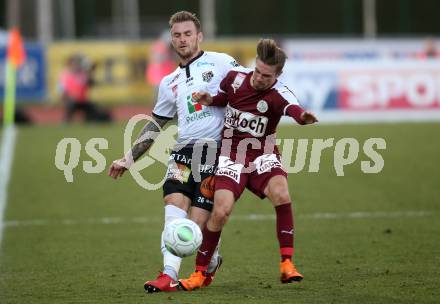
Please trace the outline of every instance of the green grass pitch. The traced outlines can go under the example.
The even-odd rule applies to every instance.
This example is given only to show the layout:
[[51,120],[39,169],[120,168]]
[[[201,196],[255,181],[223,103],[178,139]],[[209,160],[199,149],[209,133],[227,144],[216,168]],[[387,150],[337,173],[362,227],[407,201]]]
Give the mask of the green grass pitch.
[[[156,276],[163,265],[159,247],[163,210],[161,190],[147,191],[138,186],[129,173],[117,182],[106,176],[106,170],[98,174],[85,174],[82,169],[82,161],[91,159],[83,150],[89,138],[102,137],[108,139],[109,149],[101,151],[109,163],[123,154],[123,125],[35,127],[19,129],[5,215],[0,257],[0,303],[225,303],[440,303],[440,297],[440,123],[421,123],[417,124],[391,124],[284,126],[279,128],[279,138],[333,138],[354,137],[362,143],[369,137],[383,137],[388,147],[381,152],[385,165],[380,174],[364,174],[360,169],[360,161],[369,159],[362,152],[354,163],[345,167],[345,176],[337,177],[334,168],[334,149],[323,150],[319,173],[302,172],[288,176],[295,210],[296,240],[296,264],[305,277],[301,285],[281,284],[278,278],[278,252],[273,209],[267,200],[260,200],[247,192],[236,205],[232,218],[225,228],[222,238],[223,266],[213,284],[208,288],[192,292],[144,294],[143,282]],[[66,183],[62,172],[54,166],[56,144],[64,137],[77,137],[83,146],[79,166],[73,171],[74,183]],[[160,164],[144,169],[145,179],[156,180],[163,176],[166,167]],[[181,276],[188,276],[193,268],[194,256],[183,261]],[[251,219],[248,214],[262,215]]]

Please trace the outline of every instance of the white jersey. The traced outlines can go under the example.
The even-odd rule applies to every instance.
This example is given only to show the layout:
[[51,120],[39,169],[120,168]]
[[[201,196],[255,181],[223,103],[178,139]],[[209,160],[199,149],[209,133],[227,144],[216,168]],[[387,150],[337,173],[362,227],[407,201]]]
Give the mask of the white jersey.
[[238,66],[237,62],[230,56],[224,53],[210,52],[202,52],[185,66],[180,65],[174,72],[163,78],[160,84],[157,102],[153,110],[153,115],[157,117],[171,119],[177,114],[178,120],[178,143],[189,141],[190,142],[203,138],[209,138],[220,142],[224,118],[224,107],[219,107],[203,106],[193,101],[191,96],[195,92],[207,92],[212,95],[216,95],[221,81],[231,69]]

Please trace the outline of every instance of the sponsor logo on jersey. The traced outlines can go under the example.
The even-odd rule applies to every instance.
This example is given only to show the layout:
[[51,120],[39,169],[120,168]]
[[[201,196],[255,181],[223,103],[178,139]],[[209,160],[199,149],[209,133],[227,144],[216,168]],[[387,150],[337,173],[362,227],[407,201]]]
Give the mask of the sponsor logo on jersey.
[[200,173],[204,173],[213,174],[215,172],[216,168],[216,166],[215,165],[199,164],[198,167],[198,169]]
[[178,73],[173,77],[175,78],[172,78],[170,82],[169,81],[168,86],[170,86],[179,78],[180,74],[180,72]]
[[260,174],[271,171],[274,168],[282,168],[282,165],[275,154],[265,154],[256,158],[253,162],[255,165],[258,174]]
[[226,176],[232,179],[238,183],[240,183],[240,178],[241,172],[243,168],[243,165],[241,164],[236,163],[228,157],[222,156],[220,156],[216,174],[218,176]]
[[167,174],[167,179],[176,180],[182,183],[187,183],[191,172],[190,168],[182,164],[174,163],[168,167]]
[[195,112],[187,116],[186,117],[186,122],[188,123],[196,121],[209,117],[214,116],[208,111],[197,111],[199,112]]
[[212,71],[207,71],[202,73],[202,78],[204,82],[210,82],[214,76],[214,75]]
[[191,114],[202,110],[202,105],[198,103],[193,100],[192,96],[187,96],[187,104],[188,112]]
[[242,85],[245,78],[246,78],[246,74],[240,73],[238,73],[235,78],[232,84],[231,85],[234,91],[234,95],[236,93],[236,89],[237,91],[241,86]]
[[193,86],[194,84],[194,77],[192,76],[186,79],[186,83],[187,87]]
[[235,60],[234,60],[230,62],[230,65],[234,67],[238,67],[239,65],[237,61]]
[[236,129],[242,132],[248,133],[256,137],[261,137],[264,135],[268,122],[268,118],[264,116],[258,116],[248,112],[243,112],[232,107],[228,106],[226,110],[225,119],[225,126],[227,127]]
[[198,67],[206,65],[213,66],[215,66],[215,63],[210,62],[206,62],[200,61],[202,62],[198,62],[196,66]]
[[169,158],[170,161],[174,160],[174,161],[188,165],[191,165],[192,159],[183,154],[173,153],[172,153]]
[[177,84],[175,85],[171,88],[174,98],[177,98],[178,92],[178,86]]
[[268,110],[268,103],[264,100],[260,100],[257,105],[257,109],[259,112],[264,113]]

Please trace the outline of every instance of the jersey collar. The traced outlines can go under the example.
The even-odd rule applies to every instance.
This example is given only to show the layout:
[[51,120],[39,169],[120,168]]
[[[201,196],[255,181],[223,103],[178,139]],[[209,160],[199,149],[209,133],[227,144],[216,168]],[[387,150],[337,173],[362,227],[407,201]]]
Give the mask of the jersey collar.
[[190,69],[191,62],[192,63],[201,57],[204,53],[204,51],[200,51],[200,52],[197,56],[192,59],[185,65],[179,64],[180,69],[181,68],[184,68],[186,73],[186,77],[188,80],[191,76]]

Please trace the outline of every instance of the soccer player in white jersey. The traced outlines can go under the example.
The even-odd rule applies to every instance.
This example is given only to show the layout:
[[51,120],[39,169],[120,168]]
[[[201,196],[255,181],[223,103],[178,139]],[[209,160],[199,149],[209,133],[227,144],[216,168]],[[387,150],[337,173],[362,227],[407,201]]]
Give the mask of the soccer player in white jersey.
[[[163,78],[159,87],[158,99],[152,114],[157,124],[162,127],[177,114],[178,122],[178,137],[177,144],[171,153],[165,182],[163,188],[165,208],[165,225],[175,219],[188,217],[197,223],[203,230],[213,206],[213,177],[215,173],[216,159],[219,149],[225,109],[217,107],[203,106],[193,101],[193,93],[203,90],[215,95],[221,81],[231,69],[239,65],[232,57],[223,53],[205,52],[200,49],[200,44],[203,38],[200,22],[194,14],[184,11],[180,11],[171,16],[169,23],[172,40],[172,44],[180,59],[180,65],[174,72]],[[181,259],[167,251],[162,241],[161,248],[164,259],[164,269],[155,280],[147,281],[144,285],[146,292],[173,291],[178,291],[178,275]],[[151,121],[145,125],[136,143],[124,157],[113,162],[109,170],[109,176],[116,179],[121,176],[132,163],[140,158],[149,148],[153,142],[153,138],[143,139],[150,132],[160,132],[159,128]],[[207,272],[209,279],[205,281],[204,287],[210,284],[216,271],[221,264],[221,258],[216,250]],[[201,139],[210,139],[214,145],[196,145]],[[199,153],[202,157],[193,157],[193,150],[195,154]]]

